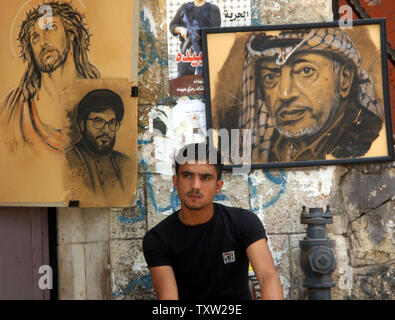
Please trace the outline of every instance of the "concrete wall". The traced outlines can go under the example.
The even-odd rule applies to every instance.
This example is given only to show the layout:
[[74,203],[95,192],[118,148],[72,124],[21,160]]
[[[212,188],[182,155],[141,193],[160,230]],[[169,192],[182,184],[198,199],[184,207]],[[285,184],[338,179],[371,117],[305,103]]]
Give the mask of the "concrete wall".
[[[332,291],[333,299],[395,299],[395,168],[393,163],[382,164],[320,167],[296,169],[266,170],[256,170],[245,176],[235,176],[226,172],[224,189],[217,198],[218,202],[248,208],[257,214],[264,224],[269,234],[269,242],[287,299],[304,299],[306,295],[299,260],[299,242],[304,236],[306,227],[300,224],[301,207],[324,207],[329,204],[334,215],[334,224],[329,226],[329,237],[336,240],[337,269],[333,275],[337,286]],[[177,197],[172,187],[170,175],[155,173],[155,147],[153,143],[145,139],[152,110],[173,108],[179,100],[169,95],[168,80],[166,5],[166,0],[141,0],[139,67],[139,166],[137,194],[134,205],[126,209],[58,209],[58,239],[60,299],[155,299],[154,294],[142,252],[142,239],[146,231],[164,218],[178,206]],[[332,21],[331,0],[252,0],[252,24],[269,24]]]

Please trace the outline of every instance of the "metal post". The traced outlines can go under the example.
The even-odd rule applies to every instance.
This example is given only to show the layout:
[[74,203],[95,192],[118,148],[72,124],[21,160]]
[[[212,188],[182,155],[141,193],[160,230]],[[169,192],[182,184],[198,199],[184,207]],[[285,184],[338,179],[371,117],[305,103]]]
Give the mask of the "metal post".
[[333,281],[332,274],[336,267],[336,259],[333,249],[335,245],[335,241],[327,238],[326,224],[333,223],[333,219],[328,205],[325,213],[322,208],[310,208],[308,214],[304,205],[300,222],[307,225],[307,234],[305,238],[298,243],[301,249],[300,255],[301,267],[305,275],[305,280],[303,286],[308,289],[308,300],[331,300],[331,288],[336,285]]

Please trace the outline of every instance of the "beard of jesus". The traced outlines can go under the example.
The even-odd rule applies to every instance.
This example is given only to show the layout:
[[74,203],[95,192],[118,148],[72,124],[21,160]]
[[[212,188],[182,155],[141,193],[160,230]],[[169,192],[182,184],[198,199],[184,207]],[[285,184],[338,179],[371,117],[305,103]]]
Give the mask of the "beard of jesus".
[[[51,73],[53,72],[65,63],[71,47],[70,44],[70,40],[67,40],[67,43],[65,48],[62,53],[57,49],[52,47],[44,47],[40,52],[38,59],[36,59],[36,62],[40,71],[46,73]],[[55,53],[56,57],[53,61],[49,63],[45,62],[45,58],[44,57],[47,50],[51,50]]]

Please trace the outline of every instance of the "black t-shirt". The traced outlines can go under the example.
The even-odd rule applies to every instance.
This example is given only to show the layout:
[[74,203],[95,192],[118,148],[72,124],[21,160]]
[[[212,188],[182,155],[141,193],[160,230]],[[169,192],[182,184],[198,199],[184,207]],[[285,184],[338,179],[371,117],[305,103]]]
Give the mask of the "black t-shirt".
[[184,300],[205,300],[209,299],[244,300],[251,299],[248,287],[248,269],[249,263],[246,251],[247,247],[259,239],[266,238],[266,232],[259,218],[252,212],[239,208],[233,208],[214,203],[214,215],[209,221],[201,225],[191,226],[185,225],[179,219],[177,211],[147,232],[144,238],[143,247],[144,254],[148,267],[167,265],[173,268],[178,287],[179,299]]

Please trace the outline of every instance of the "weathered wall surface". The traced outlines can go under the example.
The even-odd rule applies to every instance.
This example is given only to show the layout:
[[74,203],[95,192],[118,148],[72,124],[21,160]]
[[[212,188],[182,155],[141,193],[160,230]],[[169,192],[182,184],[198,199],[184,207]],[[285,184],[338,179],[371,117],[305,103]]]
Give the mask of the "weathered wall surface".
[[[336,240],[337,268],[333,275],[337,286],[332,291],[332,299],[395,299],[395,168],[393,163],[377,165],[338,166],[272,170],[253,170],[248,175],[236,176],[226,172],[224,189],[216,198],[217,202],[248,208],[257,214],[266,227],[269,237],[269,243],[287,299],[306,299],[299,259],[299,241],[305,236],[305,226],[300,224],[301,206],[325,208],[329,204],[334,217],[334,223],[329,226],[329,237]],[[139,139],[138,143],[139,167],[137,196],[133,205],[126,209],[109,209],[97,210],[63,209],[58,211],[60,299],[155,299],[154,293],[142,252],[142,239],[146,231],[179,207],[178,199],[171,183],[171,175],[157,173],[155,152],[159,152],[152,140],[147,138],[152,110],[171,109],[177,104],[177,98],[170,96],[168,86],[166,0],[141,0],[139,67]],[[332,21],[331,0],[252,0],[252,24],[275,24]],[[192,97],[200,100],[204,97]]]
[[58,258],[59,280],[59,295],[60,299],[111,299],[111,289],[109,280],[110,276],[110,240],[109,242],[110,217],[111,209],[95,209],[63,208],[58,210],[57,218],[58,222]]

